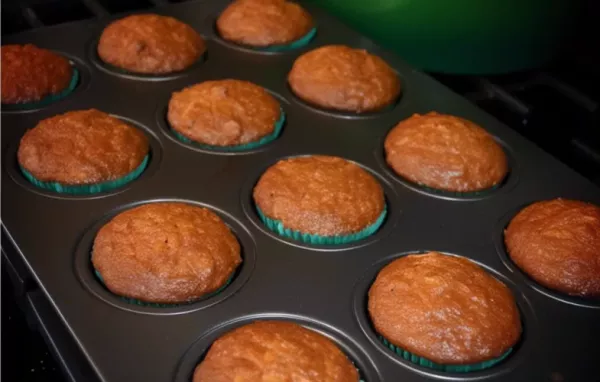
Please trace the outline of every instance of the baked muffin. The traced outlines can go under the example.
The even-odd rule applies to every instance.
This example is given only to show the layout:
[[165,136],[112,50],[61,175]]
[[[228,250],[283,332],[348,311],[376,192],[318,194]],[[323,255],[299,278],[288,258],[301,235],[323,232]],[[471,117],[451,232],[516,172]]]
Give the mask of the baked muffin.
[[192,27],[172,17],[150,14],[137,14],[120,19],[113,22],[105,28],[101,35],[97,49],[99,57],[106,63],[130,72],[148,74],[165,74],[183,70],[189,67],[199,59],[206,49],[204,40]]
[[284,116],[277,100],[261,87],[246,81],[227,79],[229,80],[208,81],[188,87],[181,91],[173,93],[169,103],[167,119],[171,127],[183,140],[217,148],[246,149],[266,143],[276,138],[282,128]]
[[355,367],[335,344],[323,335],[291,322],[279,321],[256,321],[228,332],[213,343],[204,360],[197,366],[193,376],[193,382],[235,382],[239,381],[250,382],[279,381],[358,382],[360,377]]
[[393,69],[382,59],[363,50],[355,49],[340,45],[330,45],[313,50],[300,56],[294,63],[288,77],[289,84],[293,92],[304,101],[322,108],[359,113],[381,110],[391,105],[398,97],[400,93],[400,81]]
[[56,98],[66,95],[76,86],[77,82],[74,69],[67,59],[51,51],[29,44],[25,45],[4,45],[0,48],[1,52],[1,103],[6,104],[19,104],[35,102],[50,98]]
[[592,204],[573,200],[555,199],[535,203],[521,210],[511,221],[504,233],[506,248],[513,262],[538,283],[548,288],[571,295],[600,298],[600,207]]
[[368,310],[375,329],[383,337],[390,348],[415,362],[428,367],[449,371],[463,372],[483,369],[496,363],[507,356],[520,337],[521,327],[519,312],[510,290],[502,283],[475,264],[467,259],[432,252],[405,256],[391,262],[380,271],[368,294]]
[[499,185],[507,175],[508,167],[506,155],[501,147],[490,134],[474,123],[458,117],[431,112],[424,115],[415,114],[411,117],[398,123],[387,136],[384,144],[387,163],[397,174],[417,184],[439,190],[457,192],[472,192],[485,190]]
[[315,244],[339,244],[361,239],[374,233],[380,226],[385,218],[386,208],[384,193],[380,184],[372,175],[357,165],[341,158],[315,155],[281,160],[270,168],[262,175],[254,189],[253,196],[259,215],[267,227],[283,236]]
[[117,187],[134,179],[142,173],[148,161],[149,149],[148,139],[143,132],[118,119],[96,109],[69,112],[42,120],[35,128],[27,131],[21,139],[17,154],[19,164],[25,176],[39,187],[67,193],[89,193],[103,191]]
[[242,260],[240,254],[240,246],[235,236],[219,217],[208,209],[183,203],[165,203],[147,204],[122,212],[99,230],[93,245],[92,262],[95,269],[108,289],[117,295],[145,302],[169,304],[191,302],[214,292],[225,286]]
[[266,48],[287,45],[292,48],[305,44],[314,36],[315,28],[310,14],[297,4],[286,0],[237,0],[230,4],[218,18],[216,24],[218,32],[223,39],[239,44],[259,48]]

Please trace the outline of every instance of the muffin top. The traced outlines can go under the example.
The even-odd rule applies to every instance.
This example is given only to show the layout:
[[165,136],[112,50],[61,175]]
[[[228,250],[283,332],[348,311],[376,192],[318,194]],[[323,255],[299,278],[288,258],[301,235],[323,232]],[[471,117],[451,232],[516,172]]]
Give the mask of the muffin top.
[[86,185],[119,179],[135,170],[143,161],[149,150],[148,138],[141,131],[118,119],[98,110],[92,109],[69,112],[42,120],[35,128],[28,130],[21,139],[17,155],[20,166],[34,176],[37,180],[55,182],[67,185]]
[[73,69],[67,59],[48,50],[39,48],[30,44],[25,45],[4,45],[0,48],[1,54],[1,102],[5,104],[14,104],[38,101],[46,96],[59,93],[69,87],[73,74]]
[[505,231],[505,241],[507,250],[513,262],[541,285],[564,293],[586,297],[600,297],[600,207],[592,204],[573,200],[556,199],[535,203],[523,209],[513,218]]
[[358,382],[359,376],[355,367],[335,344],[324,336],[292,322],[278,321],[258,321],[235,329],[222,336],[213,343],[205,358],[197,367],[193,376],[193,382],[227,382],[242,381],[246,382],[287,381],[352,382]]
[[131,72],[150,74],[163,74],[183,70],[195,63],[206,49],[204,40],[192,27],[172,17],[150,14],[137,14],[120,19],[113,22],[105,28],[101,35],[97,49],[99,57],[105,62],[112,65]]
[[269,218],[280,221],[287,228],[305,233],[327,236],[344,235],[355,233],[374,223],[384,210],[385,200],[382,187],[374,177],[356,164],[337,157],[315,155],[282,160],[271,167],[263,174],[254,189],[254,200],[259,209]]
[[313,22],[310,14],[297,4],[284,0],[237,0],[228,6],[219,17],[216,24],[219,34],[225,39],[240,44],[256,47],[266,47],[291,43],[305,36],[313,28]]
[[368,310],[376,330],[393,344],[412,353],[441,364],[468,364],[481,362],[501,356],[518,341],[521,331],[519,312],[510,290],[501,282],[467,259],[432,252],[421,255],[408,255],[393,261],[381,270],[369,291]]
[[235,236],[219,217],[208,209],[183,203],[171,203],[165,202],[147,204],[122,212],[99,230],[94,242],[92,256],[93,267],[100,273],[107,288],[118,295],[154,303],[175,303],[192,301],[217,290],[225,284],[241,262],[240,246]]
[[400,82],[395,72],[384,60],[363,50],[355,49],[340,45],[330,45],[313,50],[300,56],[294,63],[288,77],[289,84],[296,95],[307,102],[323,108],[360,113],[379,110],[393,103],[400,93]]
[[186,137],[196,142],[217,146],[227,146],[244,144],[259,140],[263,137],[273,133],[276,121],[280,118],[281,111],[278,101],[261,87],[247,81],[229,80],[208,81],[191,86],[173,94],[169,103],[168,114],[167,118],[172,128]]
[[424,115],[415,114],[411,117],[398,123],[389,133],[384,142],[387,163],[399,175],[415,183],[437,189],[456,192],[470,192],[483,190],[499,184],[506,176],[508,169],[507,159],[503,150],[490,134],[472,122],[458,117],[431,112]]

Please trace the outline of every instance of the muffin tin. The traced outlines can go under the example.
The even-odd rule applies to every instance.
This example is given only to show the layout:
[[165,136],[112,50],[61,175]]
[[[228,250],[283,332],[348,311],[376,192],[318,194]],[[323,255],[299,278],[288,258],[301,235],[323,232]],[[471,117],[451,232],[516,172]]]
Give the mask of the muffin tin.
[[[414,382],[436,380],[469,381],[594,381],[599,379],[600,301],[577,299],[542,289],[514,267],[504,252],[502,229],[521,207],[538,200],[561,197],[600,203],[599,189],[484,112],[316,8],[307,5],[319,28],[316,37],[302,49],[280,53],[257,52],[222,41],[214,32],[214,22],[226,1],[199,1],[155,8],[155,12],[176,17],[196,28],[207,41],[208,49],[201,62],[182,72],[166,76],[137,76],[117,71],[98,62],[94,48],[101,30],[113,19],[79,22],[26,32],[5,38],[3,43],[33,43],[68,56],[83,74],[78,88],[67,98],[37,110],[2,111],[2,173],[4,246],[11,244],[36,279],[100,381],[189,381],[194,368],[215,338],[232,328],[259,318],[292,320],[327,335],[341,347],[360,370],[365,381],[399,381]],[[512,288],[522,314],[524,334],[516,350],[505,362],[484,371],[456,375],[423,368],[401,359],[378,342],[365,309],[367,291],[378,270],[397,255],[434,249],[474,260]],[[132,305],[109,293],[94,277],[89,257],[93,239],[100,226],[117,213],[137,204],[175,199],[205,206],[219,214],[236,234],[242,246],[244,262],[230,285],[217,295],[195,303],[166,308]],[[263,227],[252,205],[251,191],[263,170],[280,159],[307,154],[337,155],[356,162],[376,176],[385,189],[389,215],[380,230],[368,239],[342,246],[311,246],[279,237]],[[22,177],[15,158],[20,137],[40,120],[68,110],[96,108],[134,123],[150,137],[152,158],[146,171],[137,180],[109,193],[79,196],[63,195],[37,189]],[[509,157],[510,175],[498,189],[476,195],[431,192],[397,177],[385,164],[382,146],[386,134],[397,122],[414,114],[432,110],[464,117],[482,125],[501,142]],[[171,92],[207,79],[238,78],[259,84],[278,97],[288,118],[279,139],[249,152],[211,152],[177,141],[170,133],[165,122],[165,108]],[[397,70],[402,82],[402,96],[391,109],[360,116],[317,109],[297,99],[288,88],[285,78],[295,58],[306,51],[327,44],[344,44],[378,54]]]

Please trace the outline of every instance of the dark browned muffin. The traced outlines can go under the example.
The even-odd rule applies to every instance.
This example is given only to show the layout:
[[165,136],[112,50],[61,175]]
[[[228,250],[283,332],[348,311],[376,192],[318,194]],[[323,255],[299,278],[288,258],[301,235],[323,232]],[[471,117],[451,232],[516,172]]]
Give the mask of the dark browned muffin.
[[385,141],[386,161],[397,174],[415,183],[436,189],[457,192],[471,192],[489,189],[501,183],[508,171],[507,159],[503,150],[490,134],[473,122],[454,116],[431,112],[424,115],[415,114],[411,117],[398,123],[389,133]]
[[[521,332],[519,312],[510,290],[502,283],[475,264],[467,259],[432,252],[425,254],[408,255],[393,261],[381,270],[369,291],[368,310],[375,328],[387,341],[405,351],[441,365],[471,365],[497,359],[502,356],[518,342]],[[488,367],[494,362],[487,362]]]
[[574,200],[556,199],[535,203],[523,209],[513,218],[505,231],[505,241],[507,250],[514,263],[541,285],[560,292],[572,295],[600,298],[600,207],[592,204]]
[[359,376],[355,367],[335,344],[323,335],[291,322],[279,321],[256,321],[228,332],[213,343],[205,358],[197,367],[193,376],[193,382],[247,382],[282,381],[359,382]]
[[22,169],[41,185],[51,183],[66,186],[89,186],[106,182],[120,180],[133,174],[137,176],[142,171],[149,152],[149,142],[145,134],[123,121],[98,110],[92,109],[69,112],[42,120],[35,128],[27,131],[21,140],[18,151],[18,161]]
[[137,14],[120,19],[113,22],[105,28],[101,35],[97,49],[99,57],[105,62],[117,67],[134,73],[161,74],[176,72],[187,68],[197,61],[206,49],[204,40],[192,27],[172,17],[150,14]]
[[219,217],[208,209],[183,203],[172,203],[167,202],[147,204],[122,212],[99,230],[93,245],[92,262],[107,288],[115,294],[145,302],[168,304],[190,302],[216,291],[227,283],[242,260],[240,254],[240,246],[235,236]]
[[400,81],[393,69],[382,59],[363,50],[355,49],[341,45],[330,45],[313,50],[300,56],[295,62],[288,76],[289,85],[295,94],[306,102],[323,108],[360,113],[380,110],[392,104],[400,94]]
[[[315,155],[281,160],[263,174],[254,189],[254,201],[267,226],[282,235],[313,242],[301,234],[313,235],[319,238],[338,237],[350,237],[348,241],[361,239],[375,232],[383,221],[385,213],[385,200],[382,187],[374,177],[356,164],[337,157]],[[294,232],[301,233],[298,237],[290,235]],[[329,241],[322,244],[331,244]]]
[[67,59],[48,50],[39,48],[30,44],[25,45],[5,45],[1,47],[1,103],[6,104],[14,104],[38,101],[49,95],[56,95],[66,90],[70,85],[73,75],[73,68]]
[[259,141],[275,132],[276,124],[282,116],[279,104],[276,99],[261,87],[247,81],[235,80],[219,80],[203,82],[174,93],[169,103],[168,114],[168,121],[173,130],[194,142],[214,146],[229,146],[244,145]]
[[262,48],[277,45],[283,45],[291,43],[300,39],[309,33],[313,27],[313,22],[310,14],[297,4],[286,0],[237,0],[230,4],[222,13],[217,20],[217,29],[220,35],[226,40],[245,45]]

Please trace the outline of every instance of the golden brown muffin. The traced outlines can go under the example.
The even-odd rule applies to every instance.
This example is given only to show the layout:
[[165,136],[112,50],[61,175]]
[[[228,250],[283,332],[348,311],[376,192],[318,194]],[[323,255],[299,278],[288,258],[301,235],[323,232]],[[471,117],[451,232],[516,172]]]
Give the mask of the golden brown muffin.
[[355,367],[335,344],[324,336],[294,323],[282,321],[257,321],[228,332],[213,343],[205,358],[197,367],[193,376],[193,382],[293,382],[297,381],[332,382],[358,382],[359,376]]
[[73,68],[67,59],[48,50],[39,48],[30,44],[25,45],[5,45],[1,47],[1,102],[5,104],[14,104],[38,101],[47,96],[60,93],[69,87],[73,74]]
[[513,218],[505,231],[505,241],[507,250],[513,262],[526,273],[543,286],[568,294],[586,297],[600,297],[600,207],[592,204],[574,200],[556,199],[535,203],[523,209]]
[[291,88],[296,95],[307,102],[323,108],[360,113],[380,110],[392,104],[400,94],[400,81],[393,69],[382,59],[363,50],[355,49],[340,45],[330,45],[313,50],[300,56],[294,63],[288,77],[288,81]]
[[183,70],[195,63],[205,51],[205,43],[201,36],[190,26],[172,17],[150,14],[139,14],[130,16],[114,21],[104,29],[100,38],[97,49],[99,57],[105,62],[112,65],[131,72],[150,74],[164,74]]
[[106,287],[117,295],[154,303],[179,303],[193,301],[213,292],[225,285],[241,262],[240,246],[235,236],[219,217],[208,209],[183,203],[150,203],[122,212],[101,228],[95,239],[92,254],[92,262],[94,267],[100,274]]
[[265,216],[281,222],[286,228],[311,234],[325,236],[346,235],[358,232],[373,224],[384,211],[385,201],[383,189],[377,180],[369,173],[357,165],[341,158],[328,156],[308,156],[281,160],[263,174],[254,189],[253,195],[255,203]]
[[472,122],[458,117],[431,112],[424,115],[415,114],[411,117],[398,123],[390,132],[385,140],[386,162],[397,174],[417,184],[441,190],[457,192],[471,192],[484,190],[500,184],[507,174],[508,168],[506,155],[501,147],[490,134]]
[[521,332],[519,312],[510,290],[502,283],[475,264],[467,259],[431,252],[423,255],[416,254],[402,257],[385,266],[379,273],[369,292],[368,309],[375,328],[383,337],[398,347],[439,364],[473,364],[496,358],[502,355],[517,343]]
[[67,185],[88,185],[118,179],[130,173],[140,166],[149,151],[148,138],[141,131],[118,119],[98,110],[92,109],[69,112],[42,120],[35,128],[27,131],[21,140],[18,151],[18,161],[21,167],[33,175],[37,180],[47,182],[56,182]]
[[297,4],[284,0],[237,0],[228,6],[219,17],[216,24],[218,32],[225,39],[240,44],[256,47],[264,47],[287,44],[295,41],[306,35],[313,27],[313,22],[310,14]]
[[281,113],[279,103],[263,88],[247,81],[235,80],[220,80],[218,81],[207,81],[184,89],[173,94],[169,103],[168,118],[170,125],[174,130],[193,141],[214,146],[224,146],[239,145],[257,141],[273,132]]

